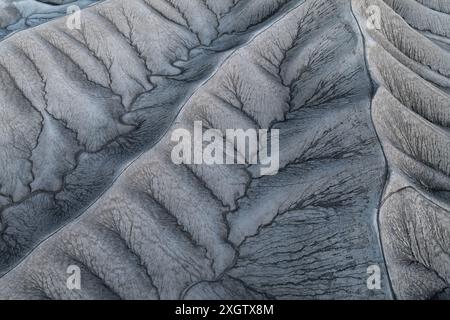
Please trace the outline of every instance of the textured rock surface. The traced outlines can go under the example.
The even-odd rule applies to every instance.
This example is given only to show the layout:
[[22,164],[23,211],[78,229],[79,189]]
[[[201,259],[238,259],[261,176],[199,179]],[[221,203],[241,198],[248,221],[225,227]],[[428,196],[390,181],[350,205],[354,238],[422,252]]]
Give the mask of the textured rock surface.
[[373,77],[378,86],[373,101],[373,112],[374,122],[389,164],[389,178],[383,197],[380,215],[382,241],[392,284],[397,297],[403,299],[450,298],[450,207],[449,125],[450,115],[450,41],[450,1],[366,0],[352,3],[357,8],[362,24],[370,6],[380,7],[381,29],[366,28],[368,58]]
[[[87,6],[95,1],[0,1],[0,37],[10,34],[0,44],[0,299],[411,299],[450,298],[449,134],[450,70],[450,1],[425,0],[105,0],[82,10],[80,28],[68,29],[65,18],[55,19],[66,12],[68,3]],[[260,165],[177,165],[171,160],[172,134],[176,129],[193,129],[194,121],[201,121],[205,129],[280,129],[280,171],[274,176],[260,176]],[[70,290],[66,284],[70,265],[81,267],[81,290]],[[381,289],[369,290],[367,268],[374,265],[381,267]],[[375,15],[380,24],[368,24]]]
[[[366,267],[376,263],[386,275],[377,231],[376,212],[385,179],[385,160],[370,118],[371,85],[365,63],[362,37],[348,1],[254,0],[250,1],[110,0],[82,11],[82,30],[68,30],[61,19],[15,35],[0,43],[1,110],[2,116],[1,190],[3,207],[1,214],[1,261],[0,298],[88,298],[248,298],[391,298],[387,276],[383,276],[382,290],[368,291]],[[170,159],[171,133],[177,128],[190,128],[197,119],[212,128],[280,128],[280,172],[274,176],[258,176],[258,166],[174,165]],[[67,267],[75,263],[82,268],[83,290],[70,290],[66,287]]]

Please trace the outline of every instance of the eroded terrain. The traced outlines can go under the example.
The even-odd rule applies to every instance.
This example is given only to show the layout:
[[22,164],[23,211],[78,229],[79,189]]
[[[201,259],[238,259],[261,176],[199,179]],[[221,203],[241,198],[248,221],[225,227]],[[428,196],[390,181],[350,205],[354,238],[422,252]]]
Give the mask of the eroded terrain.
[[[336,299],[447,298],[449,278],[447,188],[448,52],[449,6],[438,1],[262,0],[107,0],[82,10],[80,28],[68,29],[64,17],[12,35],[0,41],[0,261],[0,299]],[[195,121],[202,121],[205,129],[280,129],[280,169],[277,175],[261,176],[259,164],[237,165],[175,164],[171,159],[172,133],[179,128],[191,129]],[[69,265],[81,266],[83,289],[71,290],[65,285]],[[367,267],[376,265],[381,270],[381,287],[372,291],[367,287]],[[380,28],[371,29],[367,23],[374,5],[379,9]]]

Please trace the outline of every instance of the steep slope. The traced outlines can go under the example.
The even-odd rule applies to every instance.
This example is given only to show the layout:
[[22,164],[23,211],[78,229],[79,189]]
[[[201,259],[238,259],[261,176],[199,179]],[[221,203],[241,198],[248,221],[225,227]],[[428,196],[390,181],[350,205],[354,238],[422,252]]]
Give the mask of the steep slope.
[[234,50],[247,42],[290,9],[299,5],[302,1],[258,0],[238,2],[226,1],[136,0],[130,1],[108,0],[82,11],[80,29],[67,29],[65,17],[16,34],[0,42],[0,137],[0,206],[0,274],[7,272],[40,242],[60,227],[76,217],[101,195],[137,156],[152,147],[168,129],[182,106],[195,90],[205,82]]
[[380,29],[366,28],[368,58],[372,75],[378,86],[373,102],[373,118],[389,164],[389,179],[384,193],[380,215],[380,228],[386,260],[394,290],[398,298],[409,299],[450,298],[450,165],[449,161],[450,87],[450,1],[371,0],[355,1],[352,6],[359,12],[360,24],[366,26],[366,18],[377,11],[368,9],[379,8]]
[[[150,42],[139,41],[144,35],[130,27],[126,12],[136,6],[134,22],[151,2],[131,1],[121,16],[114,0],[90,9],[85,16],[100,23],[111,22],[126,35],[140,57],[147,57],[145,65],[149,74],[160,74],[149,79],[135,71],[129,81],[114,82],[127,76],[133,67],[134,59],[124,68],[104,63],[94,64],[99,72],[90,73],[83,57],[72,57],[90,78],[89,85],[103,88],[111,97],[105,109],[100,96],[90,97],[89,105],[93,118],[73,116],[64,119],[78,108],[66,104],[55,107],[50,90],[41,98],[28,95],[29,104],[36,109],[31,117],[24,117],[24,122],[35,125],[35,134],[24,141],[35,141],[45,117],[40,112],[56,113],[51,119],[61,119],[65,129],[76,134],[78,144],[94,153],[106,142],[128,130],[129,120],[156,117],[150,124],[169,127],[153,140],[156,144],[123,170],[111,187],[76,219],[64,225],[39,245],[23,260],[0,279],[0,298],[18,299],[135,298],[153,299],[195,298],[390,298],[390,288],[384,275],[381,290],[370,291],[366,285],[367,267],[375,264],[385,271],[375,223],[376,212],[385,177],[384,158],[370,119],[370,84],[365,66],[360,33],[347,0],[283,1],[152,1],[152,14],[138,21],[145,23],[152,19],[162,19],[160,12],[166,8],[168,24],[161,27],[160,33],[168,27],[175,28],[166,39],[173,42],[155,49]],[[206,129],[280,129],[280,172],[275,176],[260,176],[260,165],[175,165],[170,157],[174,144],[170,138],[176,128],[192,129],[195,121],[202,121]],[[82,271],[82,290],[69,290],[66,285],[68,265],[78,265]],[[199,85],[193,85],[185,78],[195,79],[195,73],[204,61],[219,66]],[[292,5],[278,19],[265,27],[257,26],[262,17],[269,17],[284,3]],[[105,35],[93,34],[84,38],[62,37],[72,44],[108,40]],[[9,190],[10,197],[19,198],[25,193],[18,180]],[[107,120],[105,135],[100,137],[88,131],[105,124],[96,117]],[[212,53],[231,43],[240,45],[235,51],[224,54]],[[34,57],[27,51],[27,57],[34,65],[48,63],[45,56]],[[133,93],[144,91],[149,85],[157,88],[133,100]],[[259,30],[252,38],[243,33],[249,25]],[[102,61],[115,51],[102,52],[91,49]],[[41,33],[35,43],[53,48],[51,40],[43,41]],[[132,113],[117,121],[120,107]],[[183,101],[182,108],[169,106],[167,101]],[[110,76],[102,79],[101,67],[105,64]],[[173,60],[192,57],[194,50],[196,62]],[[122,98],[115,109],[113,94]],[[11,95],[23,100],[23,96],[11,89]],[[188,14],[201,8],[206,14]],[[200,53],[208,45],[216,49]],[[152,59],[172,57],[155,63]],[[21,149],[34,147],[30,142]],[[187,67],[181,75],[180,66]],[[66,103],[76,97],[71,94]]]

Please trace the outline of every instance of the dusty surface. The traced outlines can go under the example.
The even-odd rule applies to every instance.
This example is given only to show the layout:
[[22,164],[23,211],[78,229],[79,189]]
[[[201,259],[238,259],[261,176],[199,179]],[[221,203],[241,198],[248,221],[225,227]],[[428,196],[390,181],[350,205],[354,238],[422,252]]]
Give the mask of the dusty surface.
[[382,29],[366,30],[369,39],[367,43],[370,68],[377,87],[373,102],[373,114],[375,126],[380,137],[389,165],[389,176],[381,205],[380,218],[381,236],[393,288],[398,298],[409,299],[449,298],[450,264],[450,217],[449,213],[450,169],[449,162],[450,78],[449,15],[450,1],[409,1],[405,0],[373,1],[354,1],[363,18],[368,6],[375,5],[381,9]]
[[[449,264],[448,158],[449,49],[450,3],[437,1],[263,0],[107,0],[82,10],[80,29],[69,30],[63,17],[11,35],[0,43],[0,299],[335,299],[448,298]],[[175,165],[171,160],[171,133],[180,128],[192,128],[194,121],[201,121],[206,129],[280,129],[280,171],[274,176],[260,176],[259,165]],[[71,290],[65,285],[69,265],[81,266],[82,290]],[[375,4],[381,11],[381,30],[367,28],[367,8]],[[375,265],[381,269],[381,289],[369,290],[367,268]],[[9,28],[24,16],[12,9],[2,11],[0,28]]]

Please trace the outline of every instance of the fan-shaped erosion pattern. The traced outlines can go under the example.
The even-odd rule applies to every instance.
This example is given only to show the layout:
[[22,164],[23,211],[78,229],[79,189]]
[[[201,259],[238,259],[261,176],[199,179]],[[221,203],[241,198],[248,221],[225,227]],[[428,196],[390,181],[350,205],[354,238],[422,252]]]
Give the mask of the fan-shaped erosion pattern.
[[93,4],[98,0],[0,0],[0,39],[1,39],[15,32],[33,27],[65,15],[74,13],[74,12]]
[[[386,274],[376,224],[377,207],[385,181],[385,161],[370,118],[371,87],[364,58],[362,37],[348,0],[326,1],[251,0],[247,1],[109,0],[83,11],[82,30],[67,31],[59,20],[10,37],[0,44],[0,78],[6,86],[2,86],[3,137],[0,177],[4,207],[2,214],[2,268],[6,273],[0,280],[0,297],[16,299],[137,298],[141,299],[280,298],[391,298],[386,275],[380,290],[367,289],[367,267],[376,264]],[[172,131],[178,128],[191,128],[198,119],[209,129],[280,129],[280,172],[275,176],[260,176],[258,165],[213,166],[203,165],[176,165],[170,159]],[[82,290],[70,290],[66,287],[67,267],[75,263],[82,269]]]
[[[61,19],[15,34],[0,43],[0,86],[1,138],[0,169],[1,232],[0,249],[1,259],[0,298],[17,299],[187,299],[392,298],[378,236],[376,219],[386,171],[385,160],[370,115],[372,88],[366,67],[362,35],[348,0],[215,0],[108,0],[82,11],[82,28],[68,31]],[[201,121],[206,129],[280,129],[280,171],[274,176],[260,176],[259,165],[177,165],[171,161],[172,132],[180,128],[191,129],[195,121]],[[81,267],[82,290],[71,290],[65,285],[69,265]],[[368,290],[367,267],[378,264],[383,276],[380,290]]]
[[[382,201],[380,213],[380,231],[387,264],[394,291],[398,298],[411,299],[450,298],[450,153],[450,136],[449,132],[450,118],[450,1],[370,0],[354,1],[353,5],[366,32],[366,43],[371,73],[378,87],[373,100],[373,116],[376,129],[380,137],[389,165],[389,177]],[[365,22],[372,14],[380,17],[379,29]]]

